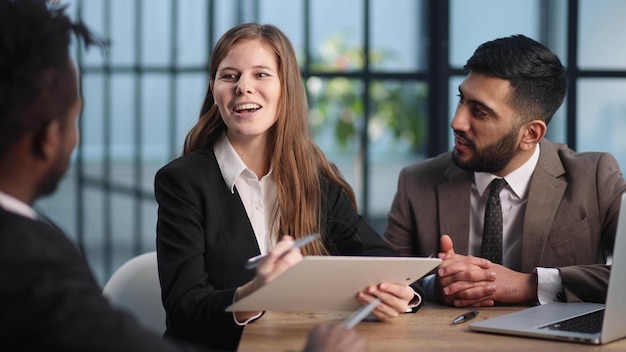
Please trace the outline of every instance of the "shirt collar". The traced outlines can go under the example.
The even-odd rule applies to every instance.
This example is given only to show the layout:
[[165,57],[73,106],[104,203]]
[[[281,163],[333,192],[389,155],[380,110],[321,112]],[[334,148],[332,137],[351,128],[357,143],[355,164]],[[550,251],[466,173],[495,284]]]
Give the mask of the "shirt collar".
[[32,207],[18,199],[0,191],[0,206],[6,210],[20,215],[29,218],[33,219],[37,219],[36,213]]
[[224,133],[215,143],[213,149],[224,180],[233,194],[234,192],[235,182],[244,171],[248,168],[241,159]]
[[[531,157],[531,158],[518,168],[504,177],[504,178],[512,191],[518,198],[522,199],[526,198],[531,177],[538,162],[540,151],[540,146],[538,143]],[[489,173],[479,172],[475,172],[474,175],[475,184],[479,194],[483,195],[492,180],[498,177]]]

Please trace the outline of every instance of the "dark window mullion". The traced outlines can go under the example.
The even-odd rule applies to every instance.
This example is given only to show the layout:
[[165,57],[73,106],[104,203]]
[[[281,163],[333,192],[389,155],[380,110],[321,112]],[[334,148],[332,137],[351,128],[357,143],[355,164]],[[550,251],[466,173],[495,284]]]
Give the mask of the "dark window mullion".
[[[79,138],[76,157],[75,168],[75,175],[76,189],[75,193],[76,207],[76,220],[75,227],[77,244],[83,253],[85,252],[84,243],[84,233],[83,229],[84,223],[84,211],[85,199],[83,191],[84,187],[84,138]],[[82,100],[84,101],[82,78],[84,77],[84,72],[82,67],[83,63],[83,49],[81,45],[76,45],[76,58],[81,74],[80,95]],[[79,134],[84,136],[84,103],[83,105],[80,112],[81,118],[79,122]],[[83,8],[83,1],[79,0],[77,3],[77,8],[76,17],[81,21],[83,16],[82,10]]]
[[[103,142],[104,146],[103,165],[103,175],[104,187],[102,188],[103,216],[102,222],[103,224],[103,261],[104,277],[108,279],[112,270],[112,233],[111,194],[111,151],[112,146],[111,137],[112,124],[111,113],[111,74],[110,76],[111,60],[110,55],[107,55],[104,60],[103,93]],[[112,20],[111,11],[111,2],[104,2],[104,11],[103,11],[105,31],[105,35],[109,38],[111,37]]]
[[170,158],[174,158],[177,152],[177,128],[176,119],[178,103],[177,102],[177,94],[178,90],[176,81],[178,76],[178,25],[179,1],[175,0],[171,0],[170,3],[171,16],[172,26],[171,24],[172,32],[170,38],[170,61],[171,69],[169,72],[169,78],[170,100],[168,122],[169,126],[168,133],[168,148]]
[[577,51],[578,53],[578,40],[579,4],[578,0],[569,0],[567,14],[567,44],[567,77],[568,83],[566,103],[566,138],[568,146],[575,150],[577,147],[577,111],[576,107],[577,103],[578,63]]
[[[133,253],[137,256],[141,251],[142,227],[143,220],[141,206],[140,190],[143,179],[143,157],[142,149],[143,143],[142,128],[144,119],[143,102],[143,98],[142,94],[143,90],[142,81],[144,77],[142,71],[138,69],[135,73],[134,86],[134,116],[133,120],[134,126],[134,144],[133,167],[134,172],[133,187],[134,192],[128,195],[132,197],[133,211],[132,221],[133,225]],[[135,67],[141,68],[143,59],[143,47],[141,44],[143,41],[143,8],[144,2],[141,0],[137,0],[135,9],[135,13],[137,26],[135,30]]]
[[361,193],[362,203],[360,207],[360,213],[367,218],[369,217],[369,185],[370,175],[369,138],[368,133],[369,121],[371,110],[370,88],[371,84],[370,67],[370,22],[370,0],[364,0],[363,28],[364,32],[363,41],[363,53],[364,64],[362,77],[363,85],[363,121],[360,132],[360,138],[359,153],[357,157],[362,166],[361,169],[361,182],[362,186]]
[[429,14],[429,36],[430,38],[428,48],[429,53],[428,68],[429,75],[428,84],[429,88],[428,99],[429,103],[428,122],[428,129],[429,133],[427,153],[428,156],[433,156],[448,150],[448,138],[449,100],[448,83],[453,73],[450,69],[449,60],[449,0],[429,0],[427,3],[428,9],[424,12]]

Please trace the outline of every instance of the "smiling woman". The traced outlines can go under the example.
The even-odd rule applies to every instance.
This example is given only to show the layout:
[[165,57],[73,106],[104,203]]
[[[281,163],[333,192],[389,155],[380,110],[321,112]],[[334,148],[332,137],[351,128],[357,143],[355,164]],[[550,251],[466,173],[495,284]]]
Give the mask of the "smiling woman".
[[278,105],[281,92],[281,86],[278,74],[278,64],[276,56],[270,47],[257,38],[236,44],[219,64],[216,76],[210,80],[210,89],[225,125],[228,139],[246,165],[252,165],[251,169],[258,175],[265,175],[269,170],[269,154],[265,148],[268,144],[268,131],[275,123],[278,117]]
[[[167,314],[167,335],[222,350],[235,350],[245,324],[260,317],[262,312],[225,313],[225,308],[278,276],[301,260],[302,255],[364,255],[393,256],[397,255],[357,212],[354,194],[351,188],[312,140],[309,130],[306,95],[292,44],[279,29],[271,25],[243,24],[230,29],[218,40],[211,57],[209,87],[198,123],[187,134],[183,155],[162,168],[155,177],[155,194],[159,205],[157,228],[157,249],[164,306]],[[367,287],[355,294],[355,299],[363,305],[378,298],[382,301],[373,312],[380,320],[387,320],[419,305],[421,288],[387,282]],[[322,238],[294,250],[292,239],[299,239],[317,232]],[[246,260],[260,254],[268,254],[254,271],[245,269]]]

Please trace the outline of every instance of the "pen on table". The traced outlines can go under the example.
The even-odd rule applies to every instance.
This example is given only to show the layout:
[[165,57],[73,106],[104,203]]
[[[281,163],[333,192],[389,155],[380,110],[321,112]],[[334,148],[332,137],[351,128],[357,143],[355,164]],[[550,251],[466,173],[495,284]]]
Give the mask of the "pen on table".
[[472,319],[476,317],[479,313],[478,311],[471,311],[469,312],[468,312],[459,316],[453,320],[453,324],[459,324],[467,321]]
[[[318,234],[312,234],[296,240],[295,240],[292,248],[281,255],[286,255],[290,250],[301,247],[319,238],[321,236]],[[245,267],[248,269],[252,269],[258,266],[262,260],[266,257],[266,254],[262,254],[248,259]]]
[[366,305],[362,306],[342,322],[341,324],[344,328],[349,329],[353,328],[355,326],[372,312],[381,301],[378,297]]

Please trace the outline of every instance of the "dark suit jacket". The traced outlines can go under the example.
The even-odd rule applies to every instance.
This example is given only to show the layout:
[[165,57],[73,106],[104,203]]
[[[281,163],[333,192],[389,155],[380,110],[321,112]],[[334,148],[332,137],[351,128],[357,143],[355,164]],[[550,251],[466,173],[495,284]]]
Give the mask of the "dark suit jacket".
[[48,223],[32,220],[4,210],[0,207],[0,308],[0,351],[171,351],[176,350],[159,337],[142,330],[130,316],[112,308],[104,298],[85,261],[75,246],[59,231]]
[[[560,269],[566,301],[583,301],[604,302],[610,267],[602,265],[612,252],[614,242],[621,196],[626,189],[626,183],[615,159],[608,153],[576,153],[565,146],[544,140],[541,144],[540,157],[531,179],[522,232],[521,272],[529,273],[536,267],[556,267]],[[421,256],[439,252],[439,239],[442,234],[451,235],[456,253],[467,254],[469,247],[470,192],[474,173],[462,170],[453,164],[450,151],[434,158],[406,167],[399,176],[398,189],[389,215],[385,238],[402,255]]]
[[[260,254],[256,238],[238,193],[233,194],[225,183],[211,145],[203,150],[191,153],[175,160],[159,170],[155,178],[155,194],[159,204],[157,232],[157,250],[164,305],[167,313],[167,335],[221,349],[236,349],[243,328],[235,324],[232,313],[224,311],[227,306],[233,303],[235,289],[253,278],[256,272],[244,268],[247,259]],[[358,215],[344,192],[328,182],[323,182],[322,239],[333,254],[397,256],[384,240]]]

